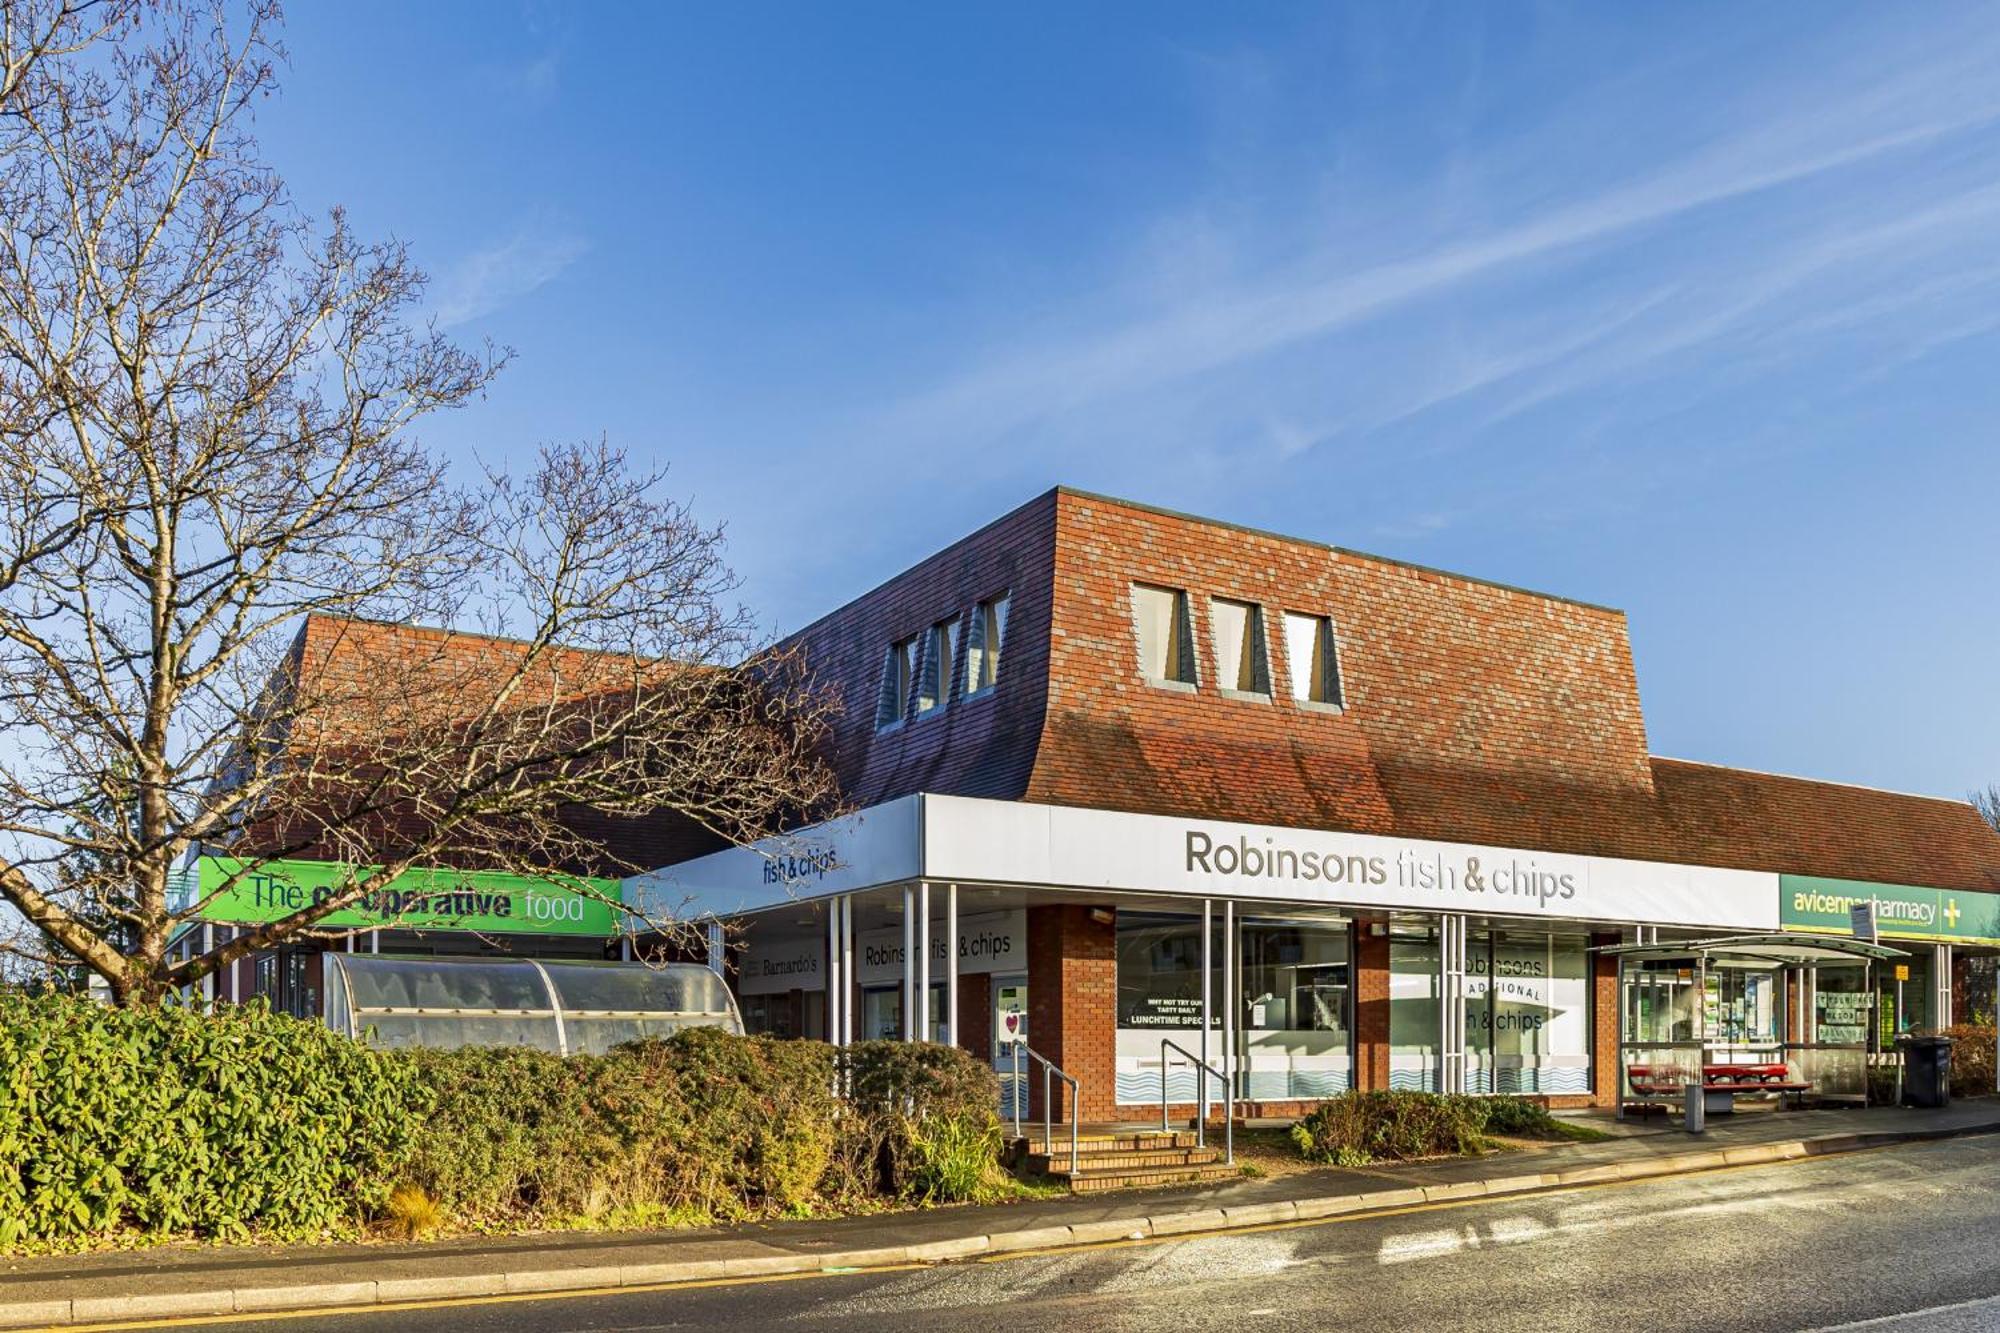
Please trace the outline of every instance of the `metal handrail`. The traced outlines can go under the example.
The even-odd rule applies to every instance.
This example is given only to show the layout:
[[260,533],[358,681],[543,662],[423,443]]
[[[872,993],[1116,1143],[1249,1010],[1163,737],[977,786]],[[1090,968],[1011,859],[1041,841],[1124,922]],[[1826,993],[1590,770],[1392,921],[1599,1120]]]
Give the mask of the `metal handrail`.
[[1171,1040],[1163,1038],[1161,1044],[1161,1087],[1162,1131],[1169,1131],[1168,1096],[1169,1049],[1182,1054],[1202,1075],[1197,1096],[1196,1130],[1198,1147],[1205,1147],[1205,1120],[1207,1077],[1219,1079],[1224,1086],[1225,1124],[1225,1163],[1233,1166],[1233,1111],[1234,1097],[1232,1082],[1226,1075],[1204,1062],[1193,1052]]
[[1044,1092],[1043,1097],[1044,1127],[1043,1150],[1047,1155],[1052,1145],[1052,1078],[1060,1078],[1070,1089],[1071,1124],[1070,1129],[1070,1169],[1074,1174],[1079,1168],[1080,1112],[1080,1085],[1077,1079],[1061,1069],[1046,1057],[1028,1047],[1024,1041],[1012,1041],[1013,1086],[1012,1101],[1015,1135],[1022,1138],[1021,1112],[1022,1086],[1021,1056],[1023,1052],[1044,1068]]

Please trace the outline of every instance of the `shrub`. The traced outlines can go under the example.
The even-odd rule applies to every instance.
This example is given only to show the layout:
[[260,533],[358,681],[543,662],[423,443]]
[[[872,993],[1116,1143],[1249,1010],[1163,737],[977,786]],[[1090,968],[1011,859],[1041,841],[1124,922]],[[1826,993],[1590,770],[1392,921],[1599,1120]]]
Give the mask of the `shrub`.
[[925,1203],[979,1201],[1003,1193],[1002,1174],[998,1163],[1004,1137],[996,1114],[989,1110],[937,1116],[912,1124],[910,1134],[912,1170],[908,1193]]
[[843,1154],[858,1187],[896,1197],[924,1197],[926,1187],[918,1178],[926,1168],[917,1135],[922,1126],[942,1122],[994,1122],[990,1138],[993,1161],[997,1164],[1001,1136],[993,1114],[999,1100],[998,1082],[989,1064],[963,1049],[924,1043],[865,1040],[841,1051],[841,1068],[852,1122],[845,1137]]
[[112,1009],[68,996],[0,999],[0,1246],[120,1232],[239,1237],[254,1231],[282,1239],[354,1231],[365,1213],[379,1208],[406,1160],[430,1103],[407,1057],[368,1049],[315,1024],[272,1013],[257,1003],[210,1014],[187,1008]]
[[1960,1024],[1940,1030],[1941,1034],[1955,1039],[1951,1055],[1951,1090],[1954,1097],[1986,1096],[1995,1093],[1995,1029],[1992,1025]]
[[1308,1161],[1355,1166],[1367,1162],[1478,1153],[1486,1115],[1478,1099],[1408,1091],[1349,1091],[1322,1104],[1292,1128],[1291,1138]]

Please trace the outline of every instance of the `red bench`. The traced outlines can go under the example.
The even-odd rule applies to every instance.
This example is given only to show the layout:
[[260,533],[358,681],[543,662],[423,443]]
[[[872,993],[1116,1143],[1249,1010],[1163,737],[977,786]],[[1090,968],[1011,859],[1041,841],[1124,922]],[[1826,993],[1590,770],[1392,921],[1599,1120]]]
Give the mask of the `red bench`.
[[[1735,1095],[1777,1095],[1802,1105],[1804,1094],[1812,1090],[1812,1084],[1792,1078],[1788,1066],[1781,1064],[1710,1064],[1702,1066],[1702,1083],[1711,1111],[1727,1111]],[[1627,1080],[1633,1093],[1642,1097],[1672,1097],[1682,1095],[1688,1082],[1688,1069],[1678,1065],[1631,1064],[1627,1066]]]

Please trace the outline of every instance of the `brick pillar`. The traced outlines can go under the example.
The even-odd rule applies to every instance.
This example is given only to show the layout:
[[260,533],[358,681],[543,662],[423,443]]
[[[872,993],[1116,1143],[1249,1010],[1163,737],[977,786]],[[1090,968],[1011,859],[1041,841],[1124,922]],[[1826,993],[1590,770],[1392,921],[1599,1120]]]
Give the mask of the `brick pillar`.
[[992,1047],[992,993],[988,974],[960,974],[959,981],[959,1017],[961,1030],[955,1044],[983,1060],[990,1058]]
[[1390,1030],[1389,940],[1386,934],[1373,935],[1370,928],[1378,923],[1386,932],[1387,918],[1357,919],[1354,979],[1355,1029],[1355,1087],[1362,1089],[1387,1089],[1389,1085]]
[[[1027,908],[1029,999],[1029,1044],[1080,1082],[1083,1116],[1091,1121],[1116,1119],[1115,1062],[1116,988],[1115,920],[1102,923],[1090,919],[1093,909],[1111,917],[1111,909],[1066,904]],[[1032,1114],[1041,1115],[1041,1078],[1038,1071],[1029,1078]],[[1055,1085],[1055,1115],[1069,1112],[1060,1082]]]
[[[1590,956],[1592,969],[1593,1075],[1593,1106],[1616,1106],[1620,1093],[1620,1077],[1617,1028],[1618,1022],[1617,959],[1593,952]],[[1622,938],[1618,933],[1601,933],[1591,936],[1592,946],[1618,944]]]

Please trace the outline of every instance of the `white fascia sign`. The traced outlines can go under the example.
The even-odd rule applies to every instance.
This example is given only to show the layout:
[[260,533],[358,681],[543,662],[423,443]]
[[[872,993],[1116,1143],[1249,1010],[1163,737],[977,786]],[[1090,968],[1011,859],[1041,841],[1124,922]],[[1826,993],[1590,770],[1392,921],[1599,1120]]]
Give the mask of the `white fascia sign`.
[[732,847],[624,880],[624,902],[642,912],[663,919],[725,918],[789,902],[805,901],[918,878],[920,871],[920,813],[923,798],[912,795],[746,847]]
[[1772,930],[1778,927],[1779,877],[1763,872],[999,801],[929,796],[925,805],[923,875],[931,880],[1039,885],[1349,906],[1748,930]]

